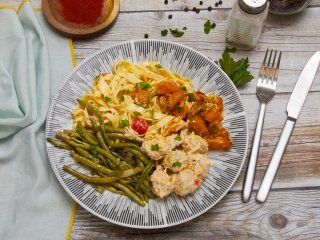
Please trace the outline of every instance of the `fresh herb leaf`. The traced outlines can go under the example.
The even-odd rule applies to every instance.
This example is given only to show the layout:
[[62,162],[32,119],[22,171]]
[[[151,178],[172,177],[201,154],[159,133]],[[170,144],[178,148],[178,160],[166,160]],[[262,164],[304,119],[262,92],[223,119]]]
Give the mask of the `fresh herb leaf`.
[[105,100],[107,103],[111,101],[111,98],[107,97],[105,97]]
[[180,89],[186,92],[187,90],[185,86],[180,86]]
[[98,155],[97,147],[92,145],[90,145],[90,151],[94,157],[97,157]]
[[183,27],[182,30],[187,30],[187,27]]
[[156,64],[155,67],[158,68],[162,68],[162,65],[160,64]]
[[194,94],[192,93],[188,93],[188,100],[189,102],[193,102],[194,100]]
[[161,36],[166,36],[168,34],[168,30],[167,29],[163,29],[162,31],[161,29]]
[[180,135],[177,135],[174,139],[174,140],[181,141],[182,139]]
[[217,125],[215,124],[213,124],[212,127],[213,129],[217,129]]
[[143,89],[147,89],[151,87],[151,85],[147,82],[140,82],[139,85],[139,87]]
[[229,48],[227,46],[223,53],[221,58],[218,61],[219,65],[224,72],[228,75],[235,85],[235,86],[239,86],[249,82],[254,78],[248,70],[249,65],[250,66],[248,58],[243,58],[237,61],[236,61],[230,56],[230,52],[231,53],[237,52],[235,48]]
[[170,29],[172,28],[169,29],[172,35],[177,38],[182,37],[184,34],[184,32],[179,30],[178,28],[174,29]]
[[152,144],[151,146],[151,150],[154,151],[158,151],[159,149],[159,145],[157,144]]
[[100,74],[96,76],[95,79],[96,80],[100,78]]
[[121,126],[128,126],[129,124],[129,120],[125,119],[123,120],[121,120]]
[[216,26],[216,24],[215,23],[211,23],[210,20],[207,20],[204,24],[204,33],[209,34],[211,30],[215,28]]
[[133,114],[136,118],[138,116],[141,115],[141,113],[136,111],[134,111]]
[[174,162],[172,165],[173,168],[177,167],[181,167],[181,163],[177,161],[178,162]]

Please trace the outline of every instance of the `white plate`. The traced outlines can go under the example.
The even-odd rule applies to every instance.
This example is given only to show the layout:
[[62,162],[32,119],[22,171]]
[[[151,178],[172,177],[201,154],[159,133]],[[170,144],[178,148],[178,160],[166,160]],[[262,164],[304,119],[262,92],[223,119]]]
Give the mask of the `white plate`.
[[47,142],[47,150],[50,162],[57,178],[70,196],[85,209],[103,219],[124,226],[138,228],[161,228],[179,224],[197,217],[211,208],[223,198],[235,182],[240,172],[245,159],[248,142],[248,129],[246,116],[239,93],[227,75],[211,60],[193,49],[176,43],[158,40],[136,40],[121,43],[105,48],[83,61],[67,78],[53,99],[48,114],[46,128],[46,137],[54,137],[57,131],[65,129],[71,129],[72,123],[71,111],[76,105],[76,99],[81,98],[84,93],[90,89],[95,76],[102,72],[112,72],[112,65],[116,62],[124,59],[135,63],[154,60],[159,61],[161,65],[170,70],[178,73],[192,80],[195,88],[207,94],[214,92],[224,99],[224,119],[223,124],[229,131],[234,142],[232,149],[228,151],[209,151],[209,157],[214,165],[210,170],[201,187],[194,193],[183,198],[172,195],[162,200],[151,200],[144,209],[126,197],[108,192],[101,194],[97,192],[89,185],[75,178],[63,170],[63,164],[71,165],[78,170],[83,168],[76,165],[70,156],[69,152],[55,147]]

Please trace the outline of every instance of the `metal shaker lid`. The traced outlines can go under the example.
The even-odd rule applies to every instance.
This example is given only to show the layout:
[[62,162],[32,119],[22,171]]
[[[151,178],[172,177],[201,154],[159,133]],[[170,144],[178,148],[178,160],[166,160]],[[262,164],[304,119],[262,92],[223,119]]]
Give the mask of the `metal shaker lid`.
[[250,14],[257,14],[263,12],[267,5],[267,0],[238,0],[240,8],[244,11]]

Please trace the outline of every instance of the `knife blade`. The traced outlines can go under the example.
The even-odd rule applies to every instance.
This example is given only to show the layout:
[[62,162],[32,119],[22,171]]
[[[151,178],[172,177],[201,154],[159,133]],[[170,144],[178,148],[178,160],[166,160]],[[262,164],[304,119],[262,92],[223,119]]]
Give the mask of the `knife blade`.
[[295,119],[297,119],[302,108],[312,83],[317,71],[318,66],[320,61],[320,51],[318,51],[312,56],[304,68],[295,86],[288,103],[287,108],[288,117]]
[[289,100],[287,107],[287,119],[278,142],[276,148],[270,161],[269,165],[265,174],[262,181],[256,197],[256,201],[260,203],[264,203],[267,198],[273,182],[277,173],[279,167],[288,142],[295,124],[296,120],[297,120],[305,101],[317,71],[320,61],[320,51],[318,51],[310,58],[308,62],[305,66],[294,88]]

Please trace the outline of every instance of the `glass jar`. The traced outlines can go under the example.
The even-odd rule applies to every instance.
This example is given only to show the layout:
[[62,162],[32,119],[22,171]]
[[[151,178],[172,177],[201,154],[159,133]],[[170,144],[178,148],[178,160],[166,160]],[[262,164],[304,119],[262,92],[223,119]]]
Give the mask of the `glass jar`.
[[226,36],[226,40],[230,42],[241,44],[251,47],[254,47],[257,43],[259,39],[268,13],[269,3],[267,0],[235,0],[231,13],[230,17]]

